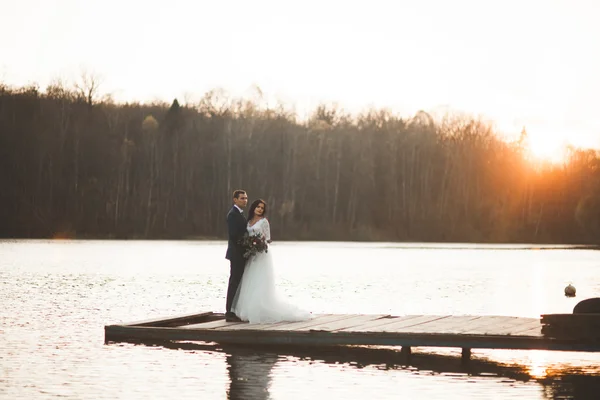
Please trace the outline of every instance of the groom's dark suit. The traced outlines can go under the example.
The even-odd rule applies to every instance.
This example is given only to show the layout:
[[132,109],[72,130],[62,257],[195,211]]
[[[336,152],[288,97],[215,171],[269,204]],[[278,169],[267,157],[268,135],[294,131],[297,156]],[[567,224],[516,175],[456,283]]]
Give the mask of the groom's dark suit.
[[243,275],[246,261],[243,256],[244,250],[239,242],[247,230],[247,221],[243,214],[237,207],[233,206],[227,215],[228,237],[228,246],[226,254],[226,259],[230,260],[230,277],[227,291],[226,312],[231,312],[231,308],[233,303],[234,298]]

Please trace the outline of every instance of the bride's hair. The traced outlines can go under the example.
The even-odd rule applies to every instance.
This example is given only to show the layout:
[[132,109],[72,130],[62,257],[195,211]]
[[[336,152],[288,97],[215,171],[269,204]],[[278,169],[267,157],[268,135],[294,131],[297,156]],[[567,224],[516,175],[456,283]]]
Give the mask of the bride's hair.
[[267,213],[267,204],[264,200],[260,199],[257,199],[251,204],[248,215],[248,221],[252,220],[254,216],[256,207],[260,204],[262,203],[264,206],[264,211],[262,216],[265,217]]

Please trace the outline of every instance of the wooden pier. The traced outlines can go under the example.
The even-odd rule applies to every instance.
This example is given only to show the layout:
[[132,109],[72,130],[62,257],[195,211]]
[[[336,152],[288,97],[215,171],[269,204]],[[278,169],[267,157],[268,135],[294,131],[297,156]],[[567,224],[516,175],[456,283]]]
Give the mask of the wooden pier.
[[331,314],[315,315],[311,320],[300,322],[283,322],[272,324],[257,324],[225,322],[223,314],[207,312],[198,314],[105,326],[105,341],[195,341],[245,345],[293,345],[314,347],[321,346],[356,345],[399,346],[409,354],[412,347],[438,347],[461,348],[463,357],[468,359],[472,349],[502,349],[579,351],[600,352],[600,332],[596,329],[600,314],[589,314],[585,316],[575,316],[580,326],[576,331],[585,332],[582,321],[592,321],[593,331],[578,336],[571,334],[555,334],[551,332],[565,332],[565,329],[555,329],[557,324],[569,324],[574,314],[557,314],[543,315],[539,318],[529,318],[502,316],[483,316],[421,315],[396,316],[380,314],[365,315],[357,314]]

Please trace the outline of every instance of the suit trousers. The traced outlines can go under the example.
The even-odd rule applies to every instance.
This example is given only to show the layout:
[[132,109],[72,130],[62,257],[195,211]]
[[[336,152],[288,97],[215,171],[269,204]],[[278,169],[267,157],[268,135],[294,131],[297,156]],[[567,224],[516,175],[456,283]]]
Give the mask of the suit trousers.
[[227,291],[226,306],[226,312],[231,312],[231,310],[235,296],[243,275],[245,266],[245,260],[242,258],[237,258],[230,260],[230,274],[228,287]]

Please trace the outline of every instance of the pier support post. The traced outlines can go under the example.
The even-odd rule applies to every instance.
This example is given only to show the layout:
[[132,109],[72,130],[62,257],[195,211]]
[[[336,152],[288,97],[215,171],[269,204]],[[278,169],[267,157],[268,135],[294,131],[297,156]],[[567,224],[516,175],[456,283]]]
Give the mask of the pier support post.
[[402,355],[405,362],[410,362],[412,352],[410,346],[402,346],[401,349],[400,354]]
[[471,349],[469,348],[462,348],[462,352],[461,359],[463,363],[465,363],[469,361],[471,357]]

